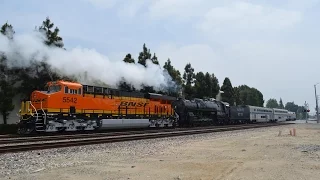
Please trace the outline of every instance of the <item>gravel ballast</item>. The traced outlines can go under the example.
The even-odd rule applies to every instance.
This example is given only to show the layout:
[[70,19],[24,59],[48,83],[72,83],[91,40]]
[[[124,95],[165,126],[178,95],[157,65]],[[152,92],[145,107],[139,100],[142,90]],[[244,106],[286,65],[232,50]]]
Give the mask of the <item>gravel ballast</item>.
[[[148,179],[149,173],[156,173],[146,171],[146,175],[134,172],[138,167],[142,168],[142,163],[149,167],[170,159],[176,159],[179,167],[184,159],[180,159],[180,156],[187,155],[187,153],[196,154],[187,156],[193,157],[198,153],[207,148],[201,143],[201,148],[196,151],[191,151],[201,142],[213,142],[209,146],[216,149],[211,151],[215,153],[216,161],[223,161],[218,157],[223,157],[228,161],[239,158],[237,153],[249,153],[251,148],[256,148],[261,146],[261,137],[265,136],[262,141],[267,141],[268,147],[281,151],[281,149],[285,150],[290,149],[295,153],[302,153],[300,157],[309,159],[312,157],[313,161],[319,161],[319,156],[320,148],[318,144],[306,141],[299,144],[298,140],[304,137],[299,135],[300,131],[298,127],[307,125],[290,125],[282,127],[272,127],[232,131],[175,137],[121,142],[73,147],[26,152],[0,155],[0,179],[7,179],[11,178],[18,179],[35,179],[39,174],[39,179],[45,177],[49,179],[71,179],[75,178],[79,179],[78,174],[85,176],[89,175],[98,179],[107,175],[112,175],[108,179],[129,178]],[[274,144],[270,144],[277,136],[280,129],[284,138],[296,138],[295,141],[286,143],[274,141]],[[297,137],[287,135],[290,128],[297,127]],[[230,152],[235,148],[227,149],[231,146],[231,141],[234,145],[240,143],[236,155]],[[174,174],[170,175],[170,179],[177,178],[185,179],[183,175]],[[291,153],[284,153],[283,158],[288,158],[290,162]],[[267,160],[273,161],[272,155],[266,155]],[[158,158],[156,163],[149,162],[151,158]],[[121,175],[122,169],[130,168],[125,173]],[[106,166],[107,172],[100,170],[96,170]],[[64,170],[72,174],[66,175],[61,174]],[[247,142],[258,141],[251,146]],[[185,178],[193,179],[192,176],[185,175]],[[247,145],[242,145],[246,143],[240,141],[245,138]],[[312,152],[313,154],[306,156],[306,152]],[[216,145],[213,145],[214,141],[220,142]],[[274,137],[267,136],[272,132]],[[312,130],[320,132],[320,128]],[[100,168],[91,169],[92,166]],[[242,158],[249,158],[249,155]],[[320,136],[320,133],[318,133],[318,140]],[[71,172],[70,168],[75,168]],[[225,141],[226,144],[220,143]],[[287,146],[288,148],[282,148]]]

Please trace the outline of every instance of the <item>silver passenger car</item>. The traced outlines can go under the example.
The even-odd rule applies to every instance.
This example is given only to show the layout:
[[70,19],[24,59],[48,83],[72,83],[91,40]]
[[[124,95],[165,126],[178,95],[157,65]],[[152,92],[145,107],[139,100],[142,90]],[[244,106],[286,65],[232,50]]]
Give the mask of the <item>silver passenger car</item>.
[[286,121],[289,113],[288,114],[288,110],[284,109],[281,109],[273,108],[273,112],[274,118],[273,116],[274,121],[280,122],[285,121]]
[[273,121],[273,110],[270,108],[261,107],[253,106],[249,106],[250,112],[250,121],[253,122],[269,122]]

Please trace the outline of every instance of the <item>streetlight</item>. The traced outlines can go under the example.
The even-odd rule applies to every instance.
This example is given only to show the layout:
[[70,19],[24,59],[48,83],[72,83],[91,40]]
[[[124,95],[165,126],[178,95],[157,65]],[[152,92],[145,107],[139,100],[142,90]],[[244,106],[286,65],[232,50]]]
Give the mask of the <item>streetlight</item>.
[[316,115],[317,119],[317,123],[319,123],[319,111],[318,102],[318,98],[316,90],[316,85],[320,84],[320,83],[316,83],[314,86],[315,91],[316,105],[316,111],[317,115],[316,113],[317,117]]

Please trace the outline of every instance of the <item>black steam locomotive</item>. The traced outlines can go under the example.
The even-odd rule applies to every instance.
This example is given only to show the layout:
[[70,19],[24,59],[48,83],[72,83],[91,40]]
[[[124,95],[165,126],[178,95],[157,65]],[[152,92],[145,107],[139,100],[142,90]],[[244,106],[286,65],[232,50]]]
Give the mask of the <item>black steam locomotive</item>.
[[208,125],[221,125],[230,123],[230,109],[229,104],[224,102],[213,99],[198,99],[188,100],[180,98],[173,102],[172,105],[177,115],[179,116],[177,124],[181,127],[199,126]]

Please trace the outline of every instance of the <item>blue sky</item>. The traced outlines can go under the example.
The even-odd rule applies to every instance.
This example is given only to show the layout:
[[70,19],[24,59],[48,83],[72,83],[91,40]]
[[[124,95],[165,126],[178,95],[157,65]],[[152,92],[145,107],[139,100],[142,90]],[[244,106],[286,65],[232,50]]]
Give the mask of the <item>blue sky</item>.
[[23,1],[13,0],[0,0],[0,22],[5,23],[7,21],[13,25],[17,33],[32,31],[35,26],[39,26],[47,15],[60,29],[66,48],[70,49],[75,47],[92,48],[116,61],[123,59],[126,53],[131,53],[136,57],[145,42],[152,52],[156,52],[162,66],[169,56],[174,66],[182,71],[186,63],[190,62],[197,72],[201,71],[215,73],[222,85],[224,77],[229,77],[233,85],[245,84],[258,88],[264,95],[265,101],[270,98],[283,99],[284,102],[293,101],[301,106],[305,100],[310,104],[310,110],[314,111],[315,103],[313,84],[320,82],[320,56],[318,51],[320,39],[319,33],[320,27],[318,22],[320,5],[319,0],[228,0],[221,1],[215,0],[65,0],[46,1],[34,0]]

